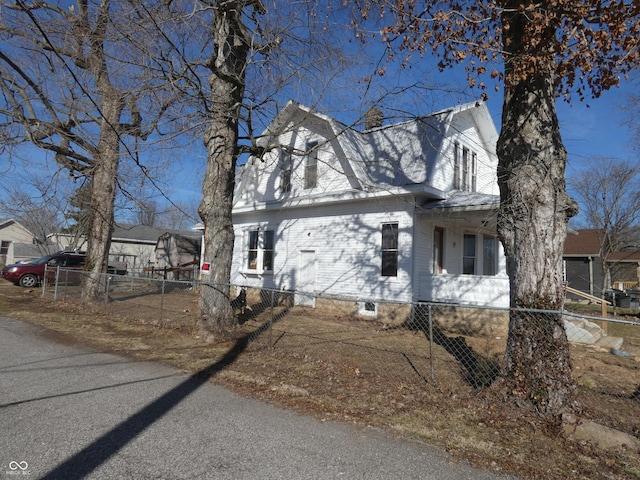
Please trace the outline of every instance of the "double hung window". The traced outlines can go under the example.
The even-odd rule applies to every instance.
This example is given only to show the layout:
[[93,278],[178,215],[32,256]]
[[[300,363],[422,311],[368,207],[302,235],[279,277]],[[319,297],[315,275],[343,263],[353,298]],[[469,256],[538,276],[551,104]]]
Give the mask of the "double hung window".
[[280,159],[280,189],[283,193],[287,193],[291,192],[292,182],[292,176],[293,162],[290,154],[282,151]]
[[490,236],[483,236],[483,274],[491,276],[496,275],[497,271],[497,238]]
[[304,179],[305,183],[305,189],[311,189],[317,187],[318,171],[318,142],[311,142],[307,144],[307,154],[305,160],[305,175]]
[[[478,253],[478,239],[476,235],[469,234],[465,234],[463,242],[463,274],[476,275],[483,275],[492,276],[497,274],[497,252],[498,242],[496,237],[486,235],[482,237],[482,251]],[[481,265],[480,262],[479,255],[481,255]]]
[[248,232],[247,253],[248,262],[247,263],[247,269],[257,272],[273,271],[274,249],[274,231],[270,230],[252,230]]
[[434,231],[433,246],[433,274],[443,274],[443,260],[444,238],[444,229],[440,227],[435,227]]
[[382,263],[381,276],[397,276],[398,264],[398,223],[387,223],[382,225]]
[[466,234],[465,233],[463,243],[463,274],[475,275],[476,271],[476,235]]
[[477,153],[465,146],[460,145],[457,141],[454,144],[454,188],[465,191],[474,192],[477,190]]

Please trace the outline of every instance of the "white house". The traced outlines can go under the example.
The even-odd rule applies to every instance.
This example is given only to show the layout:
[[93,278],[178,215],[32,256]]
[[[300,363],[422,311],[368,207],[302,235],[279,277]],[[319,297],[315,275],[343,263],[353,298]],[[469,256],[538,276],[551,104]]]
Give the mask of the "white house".
[[444,302],[469,305],[508,306],[508,282],[503,251],[496,233],[496,215],[499,204],[495,147],[498,134],[485,104],[471,102],[406,122],[383,126],[379,111],[372,111],[365,129],[360,131],[294,102],[287,103],[261,137],[266,152],[262,158],[251,157],[238,173],[233,212],[235,239],[232,284],[292,290],[305,293],[296,297],[298,303],[313,305],[317,295],[351,296],[360,299],[364,309],[380,300]]
[[46,246],[37,241],[33,233],[17,221],[13,219],[0,219],[0,265],[11,264],[15,263],[19,261],[35,259],[48,253]]

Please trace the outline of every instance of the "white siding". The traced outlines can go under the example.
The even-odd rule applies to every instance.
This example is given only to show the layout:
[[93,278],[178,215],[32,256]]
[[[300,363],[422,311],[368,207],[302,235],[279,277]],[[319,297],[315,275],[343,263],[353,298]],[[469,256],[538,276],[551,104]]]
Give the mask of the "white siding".
[[[472,234],[477,236],[476,257],[478,273],[483,271],[482,240],[485,235],[493,236],[492,232],[486,231],[468,230],[443,221],[434,223],[420,222],[418,227],[420,242],[424,241],[426,248],[419,248],[419,253],[416,257],[416,273],[418,288],[417,300],[499,307],[509,307],[509,283],[506,271],[506,263],[501,243],[497,242],[498,252],[498,262],[496,275],[462,275],[463,238],[465,234]],[[433,229],[436,225],[444,228],[443,256],[444,270],[443,274],[433,274]]]
[[[310,196],[316,196],[332,192],[340,192],[352,189],[349,181],[344,172],[343,163],[338,157],[338,153],[334,150],[332,142],[308,130],[301,128],[297,131],[280,136],[277,143],[289,146],[295,149],[296,154],[290,155],[292,164],[291,185],[291,192],[282,193],[281,176],[281,158],[286,154],[280,149],[273,150],[264,155],[262,160],[252,158],[243,168],[242,179],[236,192],[236,206],[240,207],[257,202],[261,203],[292,198]],[[300,153],[306,151],[307,144],[314,141],[319,143],[318,158],[317,187],[309,189],[304,189],[305,161],[306,157]]]
[[476,154],[477,175],[476,180],[476,192],[485,194],[498,195],[499,191],[497,184],[497,157],[489,154],[485,149],[477,127],[471,120],[470,116],[460,115],[455,117],[455,119],[448,130],[449,134],[443,142],[442,149],[430,180],[434,187],[445,191],[449,191],[455,188],[454,181],[454,171],[455,147],[456,143],[462,148],[466,148]]
[[[412,251],[412,206],[399,199],[390,201],[384,205],[374,202],[362,203],[359,213],[353,213],[353,205],[347,203],[330,207],[291,210],[287,212],[275,211],[266,215],[244,214],[235,219],[236,240],[233,267],[233,282],[248,285],[295,290],[300,251],[316,251],[316,293],[322,294],[355,296],[366,299],[395,299],[401,301],[411,301]],[[273,273],[258,274],[247,269],[247,232],[258,227],[275,230],[275,253]],[[399,263],[397,277],[381,277],[381,227],[383,223],[398,223]]]

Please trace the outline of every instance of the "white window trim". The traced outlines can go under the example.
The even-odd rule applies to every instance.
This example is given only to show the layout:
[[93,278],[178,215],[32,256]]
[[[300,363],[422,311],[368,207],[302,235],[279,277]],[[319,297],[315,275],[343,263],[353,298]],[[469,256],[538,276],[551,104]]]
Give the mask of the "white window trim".
[[[292,190],[293,186],[293,166],[294,164],[293,157],[289,152],[282,151],[279,161],[280,174],[279,175],[279,190],[281,194],[286,195],[290,194]],[[285,189],[285,184],[284,180],[288,175],[288,182]]]
[[[276,244],[275,233],[275,228],[267,226],[256,226],[245,230],[243,237],[243,265],[242,272],[251,275],[266,275],[273,274],[273,264],[275,261]],[[273,245],[271,250],[272,254],[272,269],[264,269],[264,254],[265,250],[264,245],[264,232],[268,231],[272,232],[274,237],[273,240]],[[256,269],[249,268],[249,246],[250,236],[252,232],[257,232],[258,236],[256,252]]]
[[[364,316],[377,317],[378,313],[378,305],[376,302],[368,301],[358,301],[358,314]],[[373,305],[373,310],[367,309],[367,307]]]
[[[495,277],[499,275],[500,271],[499,257],[500,253],[499,246],[499,240],[497,236],[493,234],[489,234],[470,232],[465,232],[463,235],[463,243],[461,255],[461,272],[464,272],[464,261],[465,257],[464,246],[464,237],[468,236],[472,236],[475,238],[474,267],[474,273],[461,273],[462,275],[469,276]],[[484,249],[485,239],[492,239],[494,242],[494,258],[493,273],[486,273]]]
[[454,164],[453,168],[454,172],[454,176],[453,181],[454,185],[454,189],[469,192],[477,192],[477,182],[478,170],[477,161],[478,155],[475,150],[455,140],[454,145]]
[[[381,278],[396,278],[399,276],[400,264],[400,223],[397,221],[389,221],[380,223],[379,232],[380,230],[380,274]],[[396,229],[396,242],[395,249],[391,248],[387,249],[384,248],[383,239],[383,231],[385,225],[395,225]],[[384,252],[395,252],[395,261],[396,273],[393,275],[383,275],[384,265]]]
[[[317,187],[319,178],[318,171],[318,163],[319,151],[318,147],[319,143],[318,141],[309,141],[306,146],[307,154],[304,160],[304,189],[309,190],[313,189]],[[313,186],[308,186],[309,178],[309,172],[312,164],[315,175],[314,183]],[[310,162],[311,159],[314,162]]]

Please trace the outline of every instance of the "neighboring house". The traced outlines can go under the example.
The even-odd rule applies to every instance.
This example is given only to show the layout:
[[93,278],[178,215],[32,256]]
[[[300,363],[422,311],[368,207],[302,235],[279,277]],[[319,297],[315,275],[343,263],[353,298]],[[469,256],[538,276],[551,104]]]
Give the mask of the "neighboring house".
[[201,235],[197,233],[181,234],[166,232],[158,238],[155,250],[155,268],[165,271],[165,278],[185,280],[192,279],[199,264],[201,244]]
[[[601,247],[604,241],[604,229],[581,229],[569,233],[565,242],[563,258],[565,280],[570,287],[600,298],[602,294],[604,277],[603,264],[601,260]],[[610,288],[619,282],[640,282],[640,251],[635,250],[611,252],[607,257],[607,261],[610,265],[613,277],[612,281],[613,285],[606,285],[605,289]],[[568,294],[567,298],[576,299],[575,295]]]
[[[177,234],[194,235],[189,231],[168,230],[163,228],[140,225],[117,224],[114,228],[109,256],[110,261],[127,263],[128,272],[135,274],[142,274],[147,269],[156,267],[156,248],[159,237],[169,232]],[[73,235],[56,233],[48,236],[49,241],[58,245],[60,250],[68,249],[74,239]],[[76,249],[81,250],[86,249],[86,240],[83,238]]]
[[0,264],[12,264],[21,261],[26,261],[38,258],[49,253],[35,238],[33,234],[25,227],[15,220],[10,219],[0,220]]
[[235,236],[232,283],[303,292],[294,299],[299,304],[314,305],[317,295],[336,295],[357,297],[362,313],[375,313],[376,300],[422,301],[507,307],[509,303],[509,286],[503,251],[496,232],[496,215],[499,205],[496,146],[498,134],[485,104],[469,103],[405,122],[382,127],[380,111],[370,111],[369,122],[361,132],[292,101],[276,117],[260,139],[267,151],[262,158],[250,158],[238,173],[233,212]]

